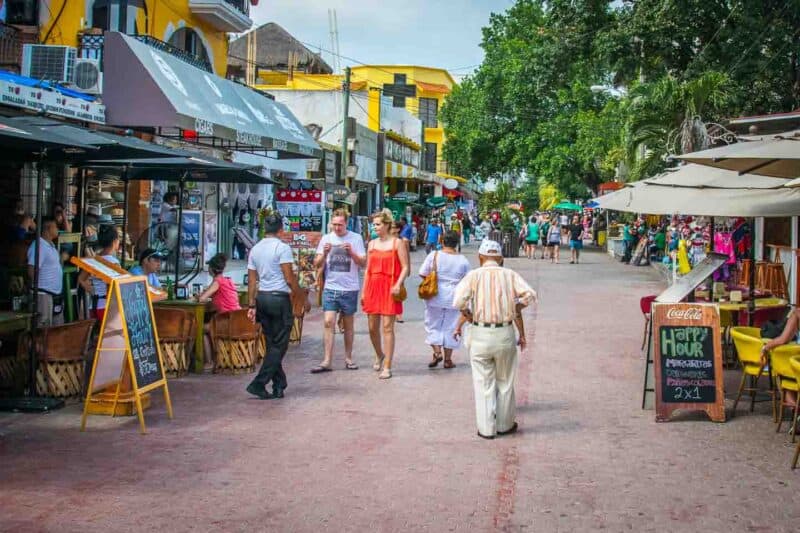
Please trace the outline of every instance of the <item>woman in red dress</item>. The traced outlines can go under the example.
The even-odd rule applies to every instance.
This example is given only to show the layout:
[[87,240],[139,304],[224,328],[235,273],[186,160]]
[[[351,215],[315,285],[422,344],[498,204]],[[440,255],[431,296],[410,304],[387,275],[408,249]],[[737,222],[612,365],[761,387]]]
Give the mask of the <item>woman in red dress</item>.
[[391,369],[395,342],[394,326],[396,317],[402,314],[403,308],[402,302],[396,301],[393,296],[399,295],[404,281],[409,273],[409,261],[408,248],[401,243],[399,239],[390,234],[393,218],[388,208],[371,216],[371,221],[377,237],[369,242],[367,265],[361,297],[362,310],[368,315],[369,332],[376,356],[373,369],[380,372],[379,379],[388,379],[392,377]]

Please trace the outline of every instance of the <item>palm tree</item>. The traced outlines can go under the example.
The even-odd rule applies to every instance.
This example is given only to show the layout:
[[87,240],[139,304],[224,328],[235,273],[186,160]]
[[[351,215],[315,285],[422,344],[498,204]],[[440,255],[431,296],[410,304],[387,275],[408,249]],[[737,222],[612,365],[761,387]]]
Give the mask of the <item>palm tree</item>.
[[729,97],[727,89],[728,79],[726,74],[710,71],[694,79],[682,81],[667,76],[653,83],[647,83],[634,87],[625,105],[626,121],[623,136],[627,164],[630,169],[629,182],[649,176],[664,168],[666,155],[681,154],[708,148],[711,142],[706,120],[716,116],[722,111]]

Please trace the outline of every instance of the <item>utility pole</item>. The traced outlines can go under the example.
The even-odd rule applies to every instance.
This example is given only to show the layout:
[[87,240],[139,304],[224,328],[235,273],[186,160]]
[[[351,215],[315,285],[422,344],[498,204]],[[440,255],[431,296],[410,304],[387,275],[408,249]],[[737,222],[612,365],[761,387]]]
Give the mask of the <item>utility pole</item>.
[[345,80],[343,86],[343,106],[342,135],[341,171],[345,179],[345,185],[349,190],[350,186],[350,179],[346,175],[346,169],[348,165],[348,121],[349,109],[351,71],[350,67],[345,67]]

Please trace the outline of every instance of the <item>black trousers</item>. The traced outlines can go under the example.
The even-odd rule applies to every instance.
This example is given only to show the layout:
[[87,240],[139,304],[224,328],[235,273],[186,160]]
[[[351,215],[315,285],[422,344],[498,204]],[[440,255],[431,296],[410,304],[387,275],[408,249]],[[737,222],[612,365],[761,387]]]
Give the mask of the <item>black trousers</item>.
[[272,380],[273,389],[285,389],[287,385],[286,376],[282,367],[282,361],[288,348],[289,339],[293,323],[293,317],[291,301],[288,293],[272,292],[259,292],[257,296],[256,320],[261,324],[266,341],[266,353],[260,369],[253,382],[265,386]]

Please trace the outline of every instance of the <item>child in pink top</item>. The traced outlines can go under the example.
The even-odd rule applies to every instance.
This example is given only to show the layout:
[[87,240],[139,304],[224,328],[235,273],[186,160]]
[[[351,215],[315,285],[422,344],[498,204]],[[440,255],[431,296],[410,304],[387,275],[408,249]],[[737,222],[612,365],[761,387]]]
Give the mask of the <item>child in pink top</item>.
[[209,274],[212,276],[213,280],[210,286],[198,296],[198,301],[211,301],[217,312],[223,312],[240,310],[239,298],[237,290],[234,284],[230,278],[223,276],[227,261],[227,257],[223,254],[217,254],[208,262],[209,268]]
[[[208,263],[209,274],[213,277],[213,281],[207,289],[197,296],[197,300],[201,302],[211,301],[217,313],[240,310],[241,308],[237,290],[234,284],[230,278],[223,276],[227,261],[226,255],[221,253],[214,256]],[[204,327],[205,335],[205,342],[206,366],[213,366],[213,357],[214,357],[210,335],[210,328],[207,323]]]

